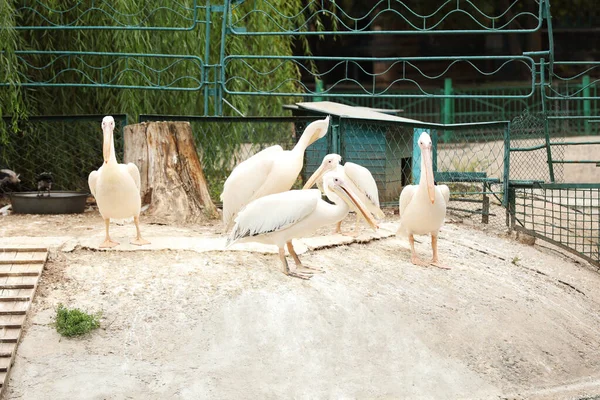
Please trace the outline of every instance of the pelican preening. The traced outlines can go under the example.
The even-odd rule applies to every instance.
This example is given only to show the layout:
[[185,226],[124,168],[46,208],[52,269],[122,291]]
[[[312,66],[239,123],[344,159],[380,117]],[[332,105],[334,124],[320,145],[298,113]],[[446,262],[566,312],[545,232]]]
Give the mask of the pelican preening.
[[304,153],[307,147],[317,140],[325,136],[328,130],[329,122],[329,116],[323,120],[315,121],[307,126],[298,142],[292,150],[283,150],[281,146],[277,145],[269,147],[263,150],[236,166],[225,182],[221,199],[223,203],[223,221],[228,231],[233,224],[236,216],[241,209],[252,201],[267,195],[288,191],[296,180],[302,168]]
[[[375,230],[378,226],[365,207],[350,187],[348,179],[338,172],[333,171],[323,176],[323,187],[326,195],[334,204],[329,203],[321,199],[321,192],[315,189],[307,190],[295,190],[264,196],[249,203],[244,209],[240,211],[235,220],[235,225],[227,240],[226,248],[236,242],[251,241],[277,245],[279,249],[279,256],[283,265],[283,272],[288,275],[305,279],[311,278],[314,273],[320,271],[302,265],[292,245],[292,239],[306,236],[315,232],[318,228],[341,221],[349,211],[350,207],[356,210]],[[290,254],[295,261],[296,267],[291,269],[286,260],[284,247],[286,244]]]
[[111,240],[109,234],[110,218],[120,219],[133,217],[136,228],[136,238],[131,240],[132,244],[139,245],[150,244],[140,236],[139,217],[141,207],[140,186],[140,174],[136,165],[132,163],[124,164],[118,164],[115,153],[113,133],[115,125],[113,117],[107,116],[102,120],[103,140],[103,152],[104,164],[96,171],[91,172],[88,179],[90,190],[96,201],[100,212],[105,222],[106,236],[104,242],[99,246],[102,248],[115,246],[119,244]]
[[431,264],[440,268],[449,269],[438,261],[437,238],[439,230],[443,224],[450,193],[446,185],[434,185],[432,157],[432,142],[430,136],[425,132],[420,135],[418,142],[421,152],[421,171],[419,184],[406,186],[402,191],[399,199],[400,225],[398,232],[408,234],[411,251],[411,260],[413,264],[425,266],[427,264],[419,259],[414,249],[414,235],[431,234],[432,240],[433,257]]
[[[385,216],[380,207],[377,185],[372,175],[368,169],[352,162],[346,162],[344,166],[340,166],[341,156],[337,154],[327,154],[324,158],[319,168],[313,173],[302,189],[310,189],[316,182],[321,189],[321,178],[329,171],[336,171],[341,174],[348,185],[375,218],[381,219]],[[358,228],[360,220],[360,216],[357,212],[355,229],[353,235],[358,234]],[[341,233],[341,219],[336,226],[335,233]]]

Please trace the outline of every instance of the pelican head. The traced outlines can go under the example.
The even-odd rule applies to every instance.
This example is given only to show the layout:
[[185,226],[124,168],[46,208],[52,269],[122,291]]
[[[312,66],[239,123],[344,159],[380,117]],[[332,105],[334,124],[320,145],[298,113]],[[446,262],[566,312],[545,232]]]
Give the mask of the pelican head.
[[422,169],[422,173],[420,179],[420,184],[424,184],[427,186],[427,190],[429,198],[433,205],[435,201],[435,191],[433,171],[432,154],[432,142],[431,138],[429,134],[424,131],[420,136],[418,140],[418,144],[420,148],[422,161],[421,160]]
[[336,171],[330,171],[323,176],[323,186],[328,197],[337,204],[341,200],[345,202],[348,206],[362,215],[362,216],[373,229],[377,231],[378,227],[376,221],[372,218],[371,214],[353,191],[348,186],[343,175]]
[[315,121],[309,124],[305,129],[303,135],[307,135],[310,136],[309,145],[313,143],[319,139],[324,137],[327,133],[329,126],[330,118],[329,116],[324,119]]
[[111,146],[113,142],[113,132],[115,125],[114,118],[111,116],[105,116],[102,121],[103,139],[103,155],[105,165],[109,161],[111,154]]
[[310,176],[303,188],[304,189],[308,189],[312,187],[323,175],[330,171],[336,171],[337,167],[341,162],[341,156],[333,153],[325,156],[321,164],[317,170]]

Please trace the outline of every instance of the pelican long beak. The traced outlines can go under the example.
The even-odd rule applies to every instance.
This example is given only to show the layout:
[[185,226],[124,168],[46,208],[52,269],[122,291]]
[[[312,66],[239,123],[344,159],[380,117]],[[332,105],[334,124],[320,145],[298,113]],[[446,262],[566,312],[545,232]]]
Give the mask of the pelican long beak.
[[110,157],[112,138],[112,130],[108,125],[107,127],[103,127],[103,155],[105,165],[109,161]]
[[332,190],[344,200],[349,206],[355,210],[360,213],[367,223],[375,230],[379,228],[376,221],[372,217],[370,212],[366,208],[364,204],[358,198],[351,189],[345,186],[345,184],[339,184],[329,188]]
[[431,152],[431,148],[424,148],[421,155],[423,159],[425,168],[425,175],[427,187],[429,198],[433,205],[435,201],[435,191],[433,170],[432,157]]
[[318,180],[322,178],[322,177],[328,170],[325,166],[325,164],[322,164],[309,178],[306,183],[303,187],[303,191],[305,189],[310,189]]

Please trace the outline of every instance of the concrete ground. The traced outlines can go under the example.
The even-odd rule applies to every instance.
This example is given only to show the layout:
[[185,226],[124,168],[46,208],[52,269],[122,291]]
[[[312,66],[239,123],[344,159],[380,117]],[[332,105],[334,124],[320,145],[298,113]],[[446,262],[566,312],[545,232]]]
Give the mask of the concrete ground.
[[[527,246],[507,237],[454,222],[443,227],[440,238],[440,257],[452,270],[412,266],[406,239],[393,236],[396,221],[392,215],[376,236],[363,231],[359,244],[346,237],[330,235],[330,228],[318,232],[326,237],[307,239],[297,245],[304,264],[321,266],[327,271],[306,281],[285,276],[272,247],[250,246],[224,251],[220,225],[172,227],[144,223],[141,230],[153,245],[141,249],[125,244],[109,251],[98,251],[103,225],[95,211],[76,216],[10,216],[0,218],[0,244],[46,244],[51,251],[3,399],[203,399],[280,398],[455,399],[572,399],[600,395],[600,275],[587,265],[541,245]],[[57,303],[103,313],[101,328],[78,339],[61,338],[52,325]],[[114,239],[125,243],[134,232],[131,224],[113,227]],[[422,236],[416,250],[424,257],[431,257],[430,239]]]

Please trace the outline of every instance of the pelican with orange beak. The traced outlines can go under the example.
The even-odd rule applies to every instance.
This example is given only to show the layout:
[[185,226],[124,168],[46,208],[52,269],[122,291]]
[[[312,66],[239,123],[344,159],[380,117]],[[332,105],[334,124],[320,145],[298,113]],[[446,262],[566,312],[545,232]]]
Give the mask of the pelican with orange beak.
[[124,219],[133,217],[136,228],[137,237],[130,242],[137,246],[151,243],[141,237],[139,225],[139,218],[141,207],[140,184],[140,174],[136,165],[132,163],[124,164],[119,164],[116,158],[113,134],[115,123],[112,116],[105,116],[102,122],[103,138],[103,155],[104,163],[99,169],[90,173],[88,180],[91,193],[95,197],[99,211],[105,222],[105,228],[106,234],[104,242],[99,246],[103,248],[119,245],[109,237],[109,229],[110,219]]
[[[355,209],[367,222],[375,230],[379,227],[369,212],[349,186],[347,178],[335,171],[330,171],[323,178],[323,187],[327,196],[334,204],[329,203],[321,199],[321,192],[315,189],[303,190],[293,190],[264,196],[251,202],[238,213],[235,220],[235,224],[226,242],[226,248],[237,242],[256,242],[275,245],[279,248],[279,256],[283,266],[283,271],[286,275],[309,280],[313,274],[323,270],[303,266],[296,253],[292,244],[292,239],[309,236],[323,226],[335,223],[345,218],[350,208]],[[285,257],[285,245],[295,262],[295,267],[290,268]]]
[[[302,189],[309,189],[316,183],[319,189],[323,190],[321,180],[328,171],[337,171],[344,177],[346,182],[371,214],[377,219],[381,219],[386,216],[380,208],[377,184],[371,173],[367,168],[351,162],[346,162],[342,167],[341,162],[341,156],[337,154],[328,154],[324,158],[320,166],[309,178]],[[353,232],[347,235],[357,236],[359,232],[360,213],[356,212],[356,224]],[[338,221],[336,225],[335,233],[342,233],[341,228],[342,221]]]
[[416,265],[427,266],[427,263],[419,259],[415,251],[414,242],[414,235],[420,235],[431,234],[432,240],[433,259],[430,264],[443,269],[450,269],[439,262],[437,244],[438,233],[444,222],[446,210],[450,195],[448,185],[434,185],[434,181],[432,157],[432,142],[428,133],[424,132],[420,136],[418,142],[421,153],[421,171],[419,185],[407,185],[402,191],[399,199],[400,225],[397,234],[408,234],[411,251],[411,262]]

